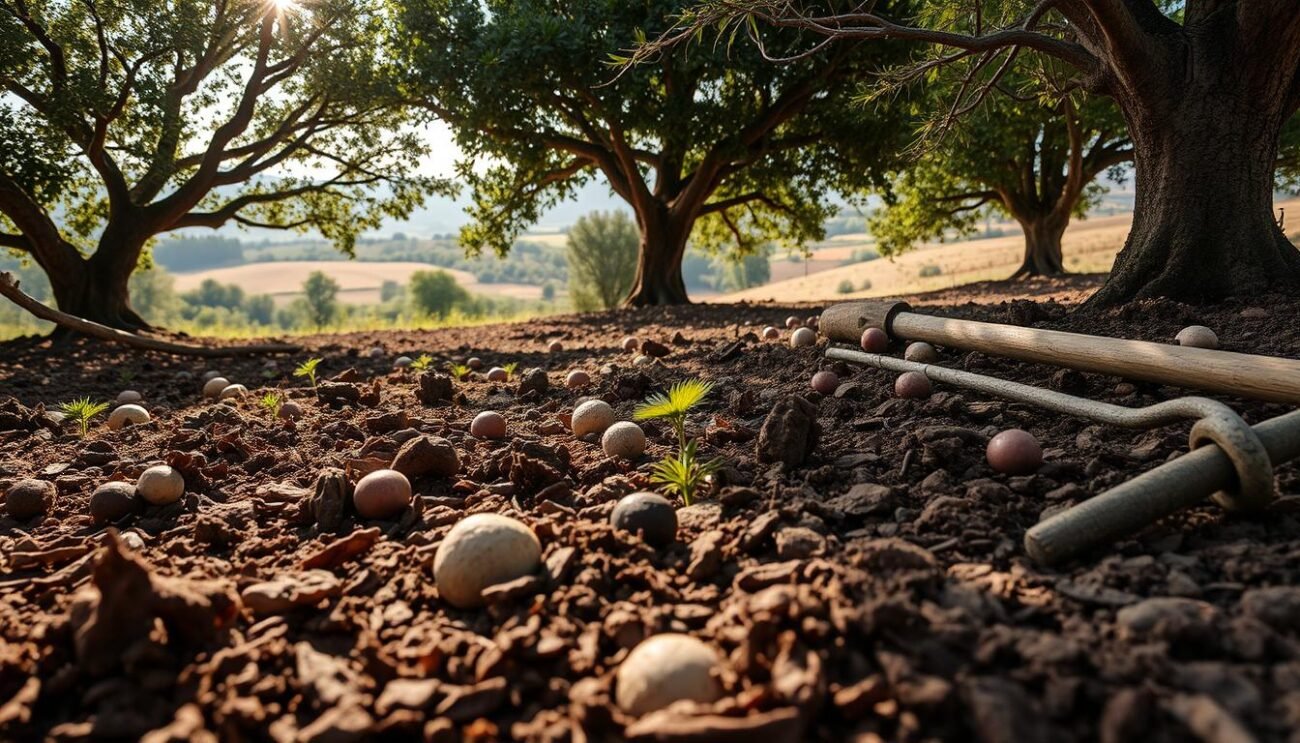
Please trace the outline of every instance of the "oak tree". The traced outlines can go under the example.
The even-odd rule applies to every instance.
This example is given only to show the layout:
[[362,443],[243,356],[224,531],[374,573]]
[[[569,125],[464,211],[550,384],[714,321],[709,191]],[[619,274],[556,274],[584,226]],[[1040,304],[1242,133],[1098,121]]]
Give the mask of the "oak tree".
[[386,216],[403,216],[441,183],[414,173],[423,140],[402,128],[412,117],[402,106],[385,51],[389,20],[380,0],[177,0],[164,5],[146,0],[0,0],[0,246],[28,257],[47,272],[59,309],[118,328],[143,329],[148,325],[129,305],[128,282],[155,236],[175,230],[236,225],[278,229],[315,229],[348,251],[359,231],[375,227]]

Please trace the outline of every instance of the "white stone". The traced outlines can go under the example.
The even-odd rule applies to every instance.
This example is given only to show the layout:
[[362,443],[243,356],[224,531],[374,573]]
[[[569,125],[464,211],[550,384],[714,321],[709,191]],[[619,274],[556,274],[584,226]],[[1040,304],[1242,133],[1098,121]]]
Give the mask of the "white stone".
[[521,522],[498,514],[480,513],[464,518],[452,528],[439,546],[433,562],[434,575],[440,596],[453,606],[464,609],[479,607],[484,603],[481,594],[483,589],[534,573],[540,564],[542,546],[533,531]]
[[185,485],[183,477],[178,471],[167,465],[159,465],[146,469],[140,476],[136,485],[136,492],[147,502],[153,505],[162,506],[176,502],[184,492]]
[[218,376],[205,381],[202,391],[205,398],[218,399],[224,389],[231,384],[226,378]]
[[612,424],[606,429],[601,440],[602,449],[607,456],[618,457],[631,460],[639,458],[645,451],[646,445],[646,436],[642,430],[637,424],[625,421]]
[[571,421],[571,429],[574,435],[580,438],[589,434],[601,434],[616,422],[616,414],[612,407],[602,400],[594,399],[582,403],[574,410]]
[[616,673],[616,703],[626,712],[633,715],[644,715],[683,700],[707,703],[715,702],[721,696],[721,688],[713,673],[720,660],[719,653],[711,646],[689,635],[673,633],[654,635],[637,645],[620,665]]
[[118,430],[127,425],[139,425],[149,422],[151,416],[146,409],[138,405],[132,404],[125,404],[114,409],[110,415],[107,423],[110,430]]

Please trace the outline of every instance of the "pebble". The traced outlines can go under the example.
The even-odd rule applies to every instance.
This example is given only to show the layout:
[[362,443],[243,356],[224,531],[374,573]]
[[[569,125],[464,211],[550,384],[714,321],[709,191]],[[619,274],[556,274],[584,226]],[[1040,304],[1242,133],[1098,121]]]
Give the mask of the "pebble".
[[8,515],[18,521],[27,521],[36,517],[45,515],[53,505],[57,492],[54,484],[46,481],[31,479],[22,479],[11,485],[7,492],[4,504]]
[[713,647],[689,635],[666,633],[653,636],[638,644],[616,670],[616,702],[627,714],[644,715],[683,700],[710,703],[721,697],[721,688],[713,674],[720,661],[720,655]]
[[670,501],[658,494],[647,492],[637,492],[626,496],[619,500],[610,517],[610,522],[617,530],[638,533],[646,543],[655,547],[665,547],[676,539],[677,523],[676,511]]
[[465,518],[455,524],[440,544],[434,558],[433,571],[440,596],[455,607],[465,609],[481,606],[484,602],[482,595],[484,589],[535,573],[540,564],[542,546],[533,531],[521,522],[499,514],[479,513]]
[[95,524],[102,524],[115,522],[138,509],[140,505],[135,486],[131,483],[119,481],[112,481],[100,485],[92,494],[89,501],[89,510]]

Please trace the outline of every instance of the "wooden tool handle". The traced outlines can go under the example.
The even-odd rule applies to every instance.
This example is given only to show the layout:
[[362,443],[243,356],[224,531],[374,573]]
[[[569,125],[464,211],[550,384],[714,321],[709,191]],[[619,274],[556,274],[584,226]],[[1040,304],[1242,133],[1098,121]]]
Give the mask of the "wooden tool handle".
[[863,300],[836,304],[826,309],[820,316],[818,326],[821,333],[830,339],[840,342],[858,344],[864,331],[870,327],[880,328],[892,336],[890,326],[893,320],[899,313],[909,311],[911,306],[905,302],[890,300]]

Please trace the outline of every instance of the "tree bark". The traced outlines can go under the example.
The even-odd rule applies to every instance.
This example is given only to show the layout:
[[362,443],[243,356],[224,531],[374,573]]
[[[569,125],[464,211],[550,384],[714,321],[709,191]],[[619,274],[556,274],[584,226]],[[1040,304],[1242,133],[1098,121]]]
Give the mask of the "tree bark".
[[689,300],[682,275],[682,264],[693,221],[675,213],[663,206],[657,205],[649,214],[637,214],[640,237],[636,275],[628,295],[624,300],[624,306],[636,307],[689,304]]
[[116,239],[109,227],[95,254],[88,258],[81,259],[73,269],[49,273],[50,284],[59,309],[65,313],[119,330],[136,331],[152,329],[150,325],[131,308],[129,298],[129,280],[138,263],[143,243],[130,242],[107,245],[106,241]]
[[1024,258],[1020,267],[1010,278],[1015,279],[1043,276],[1058,276],[1066,273],[1062,253],[1062,237],[1070,220],[1052,214],[1046,214],[1017,218],[1023,228],[1025,243]]
[[1231,77],[1231,69],[1218,80],[1177,80],[1158,95],[1145,93],[1139,98],[1118,96],[1135,146],[1136,203],[1131,231],[1104,286],[1086,302],[1090,308],[1110,306],[1141,298],[1161,296],[1192,303],[1271,292],[1300,293],[1300,252],[1286,238],[1273,216],[1273,179],[1281,127],[1287,117],[1283,102]]

